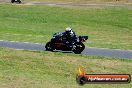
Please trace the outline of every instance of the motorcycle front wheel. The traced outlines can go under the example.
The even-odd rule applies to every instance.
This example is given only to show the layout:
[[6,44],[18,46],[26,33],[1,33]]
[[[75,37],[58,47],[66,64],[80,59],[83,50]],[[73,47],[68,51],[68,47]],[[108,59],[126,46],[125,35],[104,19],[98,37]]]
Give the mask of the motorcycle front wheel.
[[85,45],[81,42],[77,42],[79,43],[75,43],[73,47],[73,50],[72,50],[75,54],[79,54],[85,49]]
[[19,0],[17,1],[20,3],[23,3]]

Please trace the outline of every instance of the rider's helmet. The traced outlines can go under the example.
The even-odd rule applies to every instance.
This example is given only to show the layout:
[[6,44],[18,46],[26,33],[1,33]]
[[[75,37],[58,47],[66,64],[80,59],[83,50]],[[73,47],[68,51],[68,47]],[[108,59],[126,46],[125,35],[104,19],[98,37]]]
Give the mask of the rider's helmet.
[[72,28],[68,27],[65,29],[65,32],[71,32],[72,30]]
[[68,27],[65,29],[66,34],[69,35],[73,35],[73,33],[72,28]]

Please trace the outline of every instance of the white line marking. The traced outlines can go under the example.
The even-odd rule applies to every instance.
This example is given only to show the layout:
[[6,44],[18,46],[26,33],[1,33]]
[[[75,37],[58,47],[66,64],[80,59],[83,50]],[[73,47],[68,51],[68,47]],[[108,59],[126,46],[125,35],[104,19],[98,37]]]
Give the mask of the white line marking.
[[41,37],[45,37],[42,35],[38,35],[26,34],[27,35],[21,34],[17,34],[5,33],[0,33],[2,35],[7,35],[7,36],[11,35],[20,36],[18,35],[23,36],[29,36],[32,37],[30,36]]
[[[25,50],[27,49],[14,49],[17,50],[22,51],[20,50]],[[27,50],[29,51],[39,51],[37,50]],[[41,51],[41,50],[40,49],[40,51]]]
[[15,41],[4,40],[0,40],[1,41],[5,42],[3,41],[7,42],[11,42],[24,43],[33,44],[44,45],[43,43],[39,43],[27,42]]

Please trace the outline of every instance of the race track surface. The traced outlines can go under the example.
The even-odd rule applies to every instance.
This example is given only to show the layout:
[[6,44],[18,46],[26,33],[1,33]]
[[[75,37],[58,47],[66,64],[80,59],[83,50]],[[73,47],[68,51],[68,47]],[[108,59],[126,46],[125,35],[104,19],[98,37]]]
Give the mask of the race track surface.
[[[111,49],[96,48],[88,48],[86,47],[84,51],[81,53],[84,55],[99,56],[115,57],[118,58],[125,58],[132,59],[132,50],[125,50]],[[0,47],[4,47],[13,48],[20,50],[24,50],[39,51],[45,51],[45,45],[43,44],[36,43],[22,42],[9,41],[5,41],[1,40],[0,43]]]

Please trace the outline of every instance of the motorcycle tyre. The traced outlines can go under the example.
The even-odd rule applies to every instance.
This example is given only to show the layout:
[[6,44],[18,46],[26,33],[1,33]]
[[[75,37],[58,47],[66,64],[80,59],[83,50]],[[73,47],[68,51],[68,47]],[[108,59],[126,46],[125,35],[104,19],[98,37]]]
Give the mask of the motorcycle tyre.
[[[75,54],[79,54],[85,49],[85,45],[81,42],[75,44],[76,48],[72,50]],[[81,46],[83,47],[78,47]]]
[[45,46],[46,51],[53,51],[54,50],[52,45],[51,42],[47,42]]

